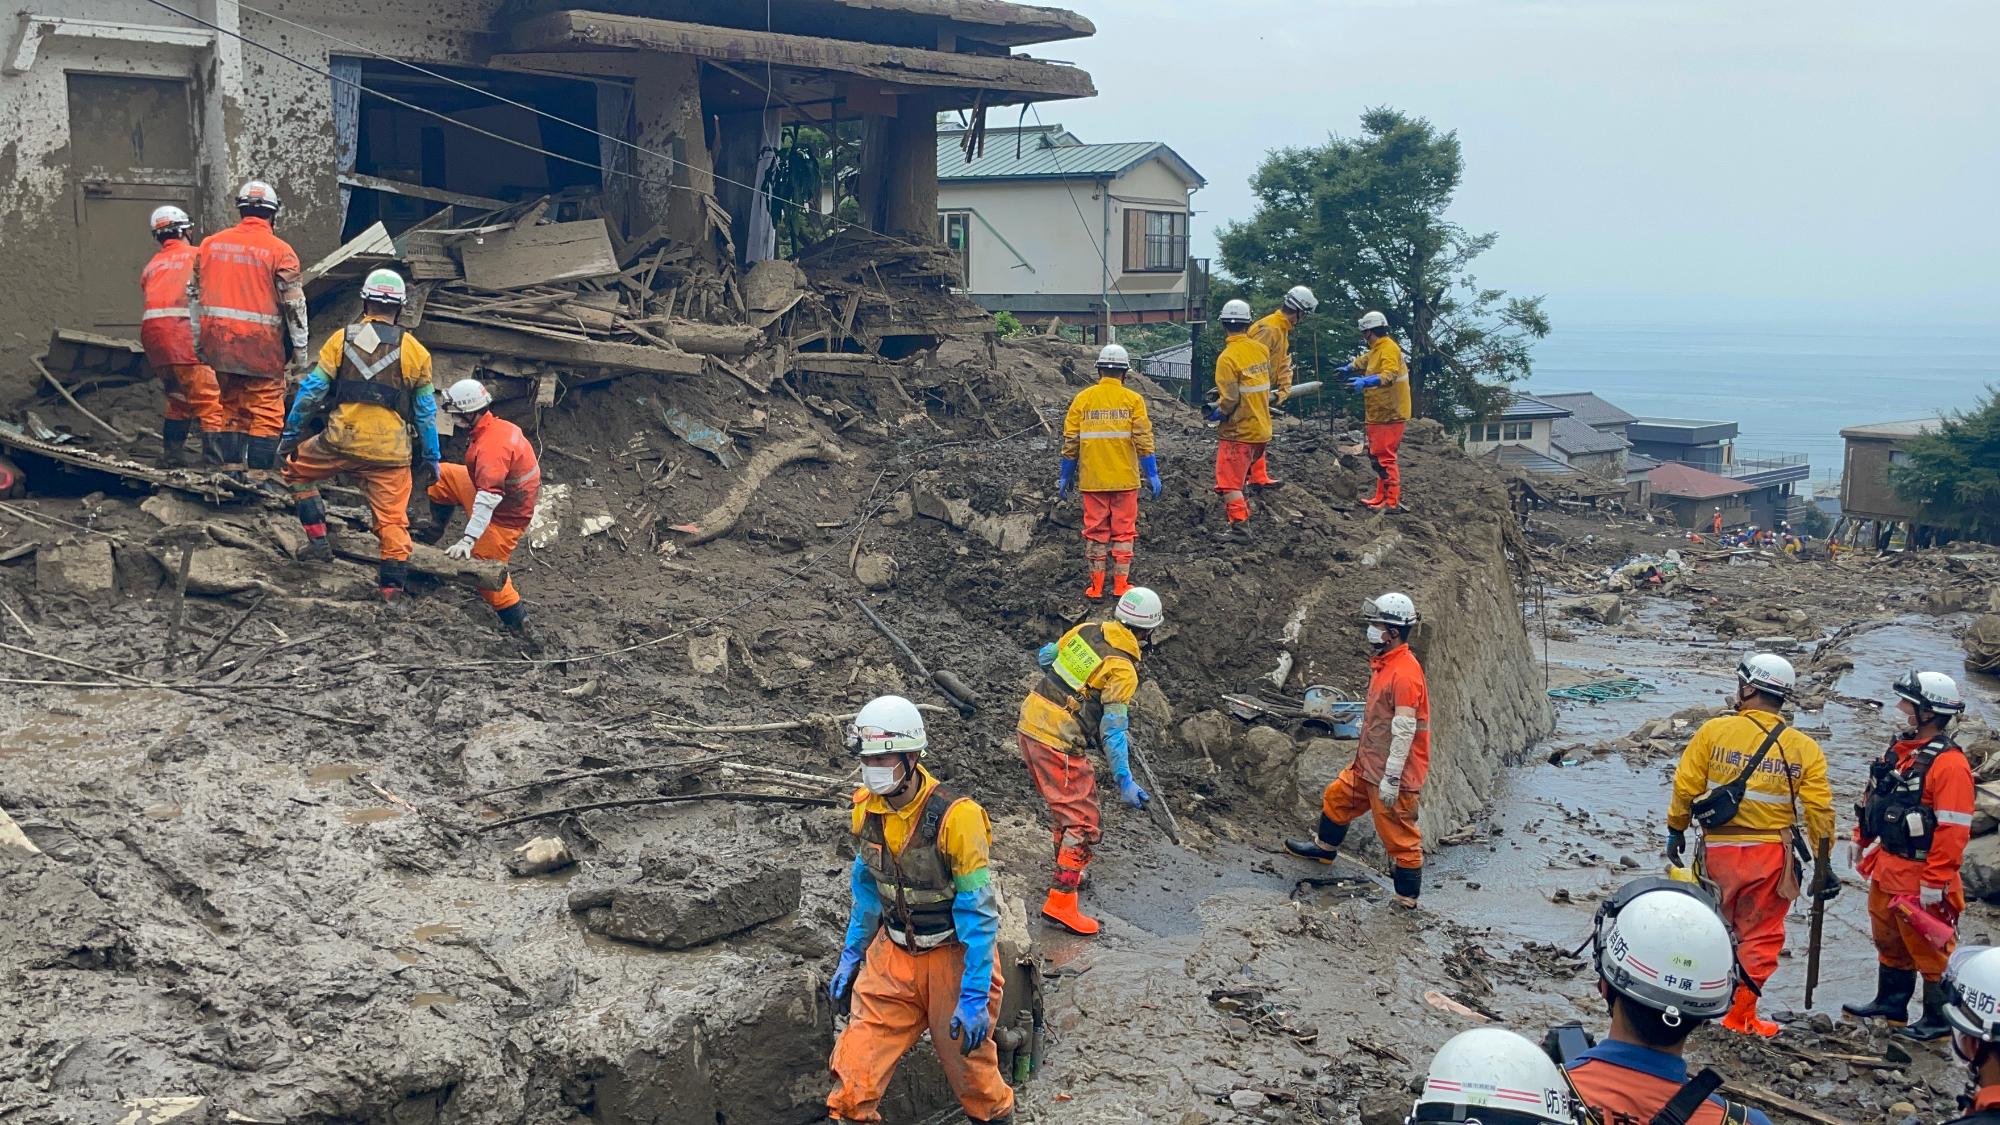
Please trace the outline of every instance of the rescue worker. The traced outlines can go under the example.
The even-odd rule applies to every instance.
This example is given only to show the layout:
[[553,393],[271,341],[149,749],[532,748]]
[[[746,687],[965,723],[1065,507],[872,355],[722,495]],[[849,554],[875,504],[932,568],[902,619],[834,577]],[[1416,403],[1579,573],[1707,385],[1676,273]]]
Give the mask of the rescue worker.
[[1413,409],[1408,369],[1400,345],[1389,335],[1387,317],[1379,311],[1368,311],[1357,321],[1367,350],[1339,369],[1339,374],[1350,375],[1349,389],[1363,392],[1369,455],[1379,479],[1374,495],[1362,501],[1366,507],[1388,511],[1401,510],[1401,479],[1397,452]]
[[1714,506],[1711,523],[1713,533],[1719,539],[1722,533],[1723,519],[1721,510],[1719,506]]
[[[1303,284],[1291,288],[1282,300],[1279,309],[1254,323],[1249,330],[1250,338],[1265,346],[1269,354],[1274,388],[1273,404],[1281,406],[1289,399],[1294,381],[1294,369],[1291,359],[1289,341],[1291,332],[1303,319],[1317,308],[1318,302],[1312,291]],[[1268,469],[1268,444],[1264,453],[1251,466],[1246,482],[1265,488],[1278,488],[1283,482],[1271,477]]]
[[1365,602],[1363,612],[1372,668],[1354,761],[1325,788],[1317,831],[1309,840],[1286,839],[1285,849],[1295,856],[1332,864],[1352,822],[1370,812],[1378,835],[1393,864],[1392,880],[1396,904],[1411,909],[1417,907],[1424,863],[1418,819],[1421,792],[1430,767],[1430,711],[1426,676],[1408,641],[1420,617],[1411,598],[1393,591]]
[[181,208],[168,205],[153,210],[149,224],[159,248],[141,272],[143,308],[140,333],[147,360],[162,379],[165,396],[161,468],[173,468],[185,464],[185,443],[194,425],[200,424],[204,464],[218,468],[224,463],[223,449],[226,421],[215,372],[197,357],[191,309],[199,250],[188,241],[193,223]]
[[201,244],[199,259],[199,355],[216,373],[225,418],[223,452],[226,467],[259,484],[272,479],[285,420],[285,375],[304,372],[311,362],[307,309],[298,254],[272,230],[281,203],[274,189],[264,181],[252,180],[243,185],[235,200],[241,217],[237,225],[211,234]]
[[1944,978],[1945,1016],[1950,1029],[1954,1055],[1967,1064],[1972,1094],[1968,1112],[1947,1125],[2000,1125],[2000,951],[1990,947],[1972,947],[1955,954]]
[[[1843,1011],[1859,1018],[1883,1018],[1905,1037],[1929,1041],[1949,1035],[1942,979],[1954,941],[1939,947],[1924,938],[1904,911],[1928,911],[1951,928],[1966,906],[1959,868],[1970,836],[1975,804],[1975,781],[1968,761],[1949,729],[1966,707],[1953,679],[1940,672],[1911,670],[1893,684],[1904,726],[1881,758],[1870,766],[1870,781],[1856,809],[1855,868],[1869,884],[1869,915],[1879,963],[1876,996],[1869,1004],[1842,1004]],[[1916,1024],[1903,1027],[1919,973],[1923,978],[1922,1016]]]
[[[1709,898],[1690,884],[1654,877],[1630,882],[1599,908],[1593,928],[1593,957],[1598,973],[1597,990],[1607,1003],[1611,1023],[1605,1040],[1563,1060],[1575,1092],[1597,1122],[1612,1125],[1677,1120],[1689,1125],[1724,1125],[1729,1122],[1770,1125],[1769,1119],[1757,1109],[1732,1104],[1715,1094],[1723,1079],[1707,1069],[1690,1081],[1684,1056],[1686,1041],[1697,1027],[1729,1010],[1739,971],[1728,931]],[[1671,1106],[1681,1111],[1676,1116],[1658,1116]]]
[[1216,470],[1216,489],[1224,498],[1227,523],[1221,538],[1235,542],[1249,542],[1247,523],[1251,512],[1243,493],[1251,466],[1261,459],[1271,436],[1270,402],[1271,392],[1270,358],[1268,349],[1250,336],[1251,313],[1247,302],[1232,299],[1224,305],[1219,316],[1228,338],[1217,359],[1214,382],[1219,396],[1206,420],[1220,423]]
[[1133,778],[1130,763],[1129,705],[1139,686],[1138,667],[1144,648],[1164,619],[1160,597],[1147,587],[1133,587],[1118,600],[1112,621],[1079,624],[1039,652],[1044,676],[1022,701],[1016,738],[1035,787],[1050,806],[1055,853],[1054,875],[1041,912],[1045,918],[1079,935],[1095,935],[1101,924],[1081,911],[1077,896],[1083,875],[1102,836],[1095,767],[1086,755],[1087,747],[1097,746],[1111,766],[1114,780],[1126,805],[1144,810],[1152,796]]
[[834,1046],[830,1064],[838,1083],[826,1102],[833,1121],[882,1121],[879,1106],[900,1059],[928,1029],[947,1080],[972,1122],[1012,1122],[1013,1092],[999,1073],[997,1049],[990,1036],[1002,1002],[1003,980],[995,962],[1000,910],[989,864],[991,825],[981,805],[942,784],[920,764],[928,745],[922,717],[914,705],[900,696],[882,696],[864,705],[847,730],[848,749],[861,763],[863,786],[855,792],[850,826],[859,848],[851,869],[852,900],[843,951],[828,988],[834,1004],[851,1003],[849,1023]]
[[1431,1062],[1423,1086],[1407,1118],[1408,1123],[1447,1122],[1480,1123],[1487,1125],[1584,1125],[1563,1072],[1541,1048],[1515,1032],[1495,1027],[1480,1027],[1460,1032],[1438,1049]]
[[[323,561],[333,556],[326,538],[325,509],[315,482],[343,472],[357,475],[370,506],[380,547],[379,586],[384,601],[393,601],[405,587],[412,545],[407,511],[412,491],[410,426],[416,427],[428,486],[442,479],[431,354],[415,337],[394,323],[407,297],[404,279],[392,270],[378,269],[369,274],[362,287],[362,320],[331,335],[321,349],[316,365],[305,375],[283,429],[281,445],[289,451],[283,479],[291,487],[299,517],[308,536],[307,557]],[[323,412],[329,413],[324,431],[299,441],[303,427]]]
[[[1704,827],[1696,868],[1718,887],[1721,913],[1739,941],[1738,954],[1746,976],[1720,1025],[1734,1032],[1770,1037],[1778,1034],[1779,1025],[1756,1017],[1758,993],[1773,974],[1785,942],[1785,915],[1801,891],[1793,852],[1817,855],[1819,841],[1831,842],[1834,820],[1825,756],[1815,740],[1787,725],[1780,710],[1797,683],[1791,663],[1774,654],[1760,653],[1743,658],[1736,669],[1735,713],[1709,720],[1691,738],[1676,769],[1668,818],[1667,863],[1683,867],[1689,827],[1700,814]],[[1830,870],[1815,874],[1811,894],[1830,899],[1840,887]],[[1809,839],[1797,839],[1801,826]]]
[[1113,576],[1112,596],[1121,598],[1130,588],[1130,570],[1136,539],[1139,485],[1142,479],[1156,499],[1161,491],[1152,428],[1143,396],[1123,385],[1130,368],[1129,352],[1122,346],[1113,343],[1102,348],[1096,363],[1099,382],[1075,395],[1065,417],[1057,499],[1064,500],[1073,484],[1080,484],[1083,497],[1085,554],[1091,576],[1085,597],[1096,599],[1103,595],[1108,554]]
[[[468,514],[460,539],[444,551],[450,558],[508,561],[533,517],[540,483],[540,469],[534,449],[519,426],[492,412],[492,395],[477,379],[460,380],[438,394],[439,404],[465,434],[464,463],[441,463],[438,478],[427,489],[431,521],[430,540],[441,542],[454,509],[464,509]],[[479,595],[494,609],[503,625],[532,649],[540,649],[540,638],[530,625],[527,608],[509,575],[500,590],[482,590]]]

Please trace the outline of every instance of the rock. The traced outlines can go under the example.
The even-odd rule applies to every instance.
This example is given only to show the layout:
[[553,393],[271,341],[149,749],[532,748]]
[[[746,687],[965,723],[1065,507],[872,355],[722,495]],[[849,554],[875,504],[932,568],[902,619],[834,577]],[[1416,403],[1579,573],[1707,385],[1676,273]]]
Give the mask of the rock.
[[690,666],[697,675],[725,680],[729,673],[729,635],[725,632],[717,632],[704,636],[696,636],[688,638],[687,647]]
[[1262,1107],[1268,1099],[1264,1093],[1254,1090],[1240,1089],[1231,1092],[1228,1099],[1231,1106],[1240,1111],[1249,1111]]
[[963,530],[969,526],[974,516],[974,512],[969,502],[948,497],[938,490],[939,480],[913,482],[910,494],[915,514],[944,522],[957,529]]
[[126,1114],[118,1119],[118,1125],[166,1125],[171,1122],[181,1125],[195,1125],[214,1119],[211,1099],[201,1096],[161,1096],[157,1097],[137,1097],[126,1100],[121,1107]]
[[1616,593],[1603,593],[1584,597],[1561,607],[1562,615],[1609,624],[1617,624],[1624,619],[1623,602]]
[[1357,1108],[1361,1125],[1402,1125],[1410,1111],[1411,1097],[1401,1089],[1377,1090],[1361,1098]]
[[564,841],[557,836],[535,837],[514,850],[508,861],[508,868],[513,875],[524,877],[544,874],[571,866],[576,862]]
[[1988,901],[2000,900],[2000,835],[1991,834],[1974,838],[1967,843],[1961,866],[1961,873],[1967,898]]
[[1244,734],[1236,758],[1236,763],[1247,785],[1263,796],[1289,800],[1297,783],[1296,765],[1299,754],[1297,747],[1289,735],[1269,727],[1257,725],[1249,728]]
[[[218,596],[259,588],[265,585],[265,560],[252,552],[232,547],[209,544],[197,546],[190,563],[187,590],[191,595]],[[169,584],[177,576],[182,548],[177,543],[163,542],[149,546],[154,561],[165,571]]]
[[893,556],[883,552],[867,552],[857,558],[854,569],[855,578],[867,589],[873,591],[886,591],[893,588],[898,572],[898,565]]
[[211,513],[209,509],[172,491],[161,491],[147,498],[138,505],[140,510],[156,519],[164,526],[175,526],[187,523],[205,521]]
[[586,538],[605,533],[615,527],[617,522],[615,517],[608,513],[599,513],[584,518],[580,526],[581,535]]
[[1178,728],[1178,737],[1183,745],[1218,764],[1225,763],[1233,759],[1233,748],[1238,729],[1237,722],[1218,711],[1205,710],[1183,721]]
[[36,578],[38,590],[46,594],[72,594],[95,597],[113,595],[117,588],[117,572],[110,540],[102,538],[92,539],[39,549],[36,556]]
[[1786,1066],[1785,1073],[1790,1077],[1796,1080],[1802,1080],[1810,1076],[1813,1069],[1811,1064],[1803,1061],[1797,1061]]
[[1172,708],[1162,689],[1155,679],[1143,679],[1130,705],[1133,716],[1150,732],[1164,732],[1171,726],[1173,717]]
[[545,484],[538,493],[535,511],[522,538],[531,549],[537,550],[550,546],[559,539],[562,521],[567,512],[571,495],[571,485],[565,484]]
[[294,516],[283,516],[274,514],[264,517],[263,526],[268,536],[284,555],[297,560],[307,544],[307,537],[303,527]]
[[1815,1033],[1824,1034],[1833,1034],[1836,1030],[1836,1024],[1832,1017],[1825,1013],[1813,1013],[1808,1021],[1808,1025]]
[[1003,514],[974,516],[970,521],[967,529],[985,540],[997,550],[1010,554],[1019,553],[1028,549],[1040,517],[1035,512],[1012,512]]
[[914,502],[908,491],[900,491],[893,495],[877,521],[884,526],[898,526],[910,522],[915,516]]
[[1989,613],[1978,618],[1967,630],[1960,640],[1966,654],[1964,663],[1969,670],[1985,673],[2000,672],[2000,613]]
[[607,937],[674,950],[692,948],[740,932],[796,911],[802,894],[799,870],[751,860],[725,870],[713,867],[648,875],[640,882],[613,888],[609,906],[588,910],[584,924]]

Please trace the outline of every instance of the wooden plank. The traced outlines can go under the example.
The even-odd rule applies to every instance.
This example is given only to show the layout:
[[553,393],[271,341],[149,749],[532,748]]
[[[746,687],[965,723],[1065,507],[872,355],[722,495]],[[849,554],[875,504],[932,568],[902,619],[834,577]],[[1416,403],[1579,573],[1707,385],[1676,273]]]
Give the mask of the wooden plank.
[[604,220],[594,219],[497,232],[459,244],[467,284],[484,289],[511,289],[530,285],[617,275],[620,269]]
[[301,285],[309,285],[342,264],[356,257],[393,257],[395,253],[394,243],[382,222],[376,222],[364,231],[306,269],[301,276]]
[[979,56],[870,43],[738,29],[587,11],[565,10],[516,24],[510,41],[519,54],[495,56],[495,65],[533,66],[533,52],[596,48],[628,48],[735,62],[781,65],[813,70],[830,70],[898,83],[964,89],[987,89],[1063,98],[1095,96],[1096,90],[1089,75],[1081,69],[1013,56]]
[[[498,560],[454,559],[438,548],[416,542],[407,563],[410,570],[444,580],[485,590],[497,590],[504,586],[508,572],[507,563]],[[379,548],[371,542],[372,536],[350,533],[332,539],[334,552],[341,557],[359,562],[380,563]]]
[[596,341],[573,341],[533,336],[507,329],[442,322],[427,325],[421,339],[429,348],[483,353],[549,361],[573,366],[598,367],[681,375],[697,375],[704,371],[704,357],[695,354],[655,347]]
[[514,206],[508,201],[398,181],[386,178],[352,172],[342,172],[337,175],[337,182],[344,186],[379,191],[395,195],[454,205],[474,207],[484,210],[499,210]]

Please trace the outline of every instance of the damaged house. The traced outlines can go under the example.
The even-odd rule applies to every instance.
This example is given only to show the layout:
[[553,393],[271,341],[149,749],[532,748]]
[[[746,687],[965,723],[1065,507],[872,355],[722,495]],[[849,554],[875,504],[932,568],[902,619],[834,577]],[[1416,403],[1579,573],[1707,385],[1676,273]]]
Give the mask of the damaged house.
[[[948,333],[986,330],[979,309],[950,295],[955,259],[936,247],[938,113],[965,111],[973,157],[988,108],[1094,94],[1084,71],[1015,53],[1018,48],[1092,34],[1090,22],[1067,11],[980,0],[600,0],[585,8],[560,0],[33,0],[13,21],[0,67],[0,110],[12,121],[0,184],[20,286],[0,314],[0,368],[14,397],[38,382],[29,359],[51,346],[52,329],[123,339],[137,336],[139,269],[152,251],[146,216],[163,202],[187,208],[202,234],[234,222],[233,191],[248,177],[270,180],[285,202],[277,227],[307,264],[318,337],[366,267],[396,263],[417,283],[406,318],[439,356],[441,381],[474,373],[514,378],[506,394],[550,396],[554,385],[640,371],[684,374],[721,369],[761,390],[796,370],[869,376],[918,357]],[[841,222],[818,214],[819,189],[801,189],[815,220],[782,236],[789,199],[769,169],[812,137]],[[784,253],[805,267],[751,270]]]

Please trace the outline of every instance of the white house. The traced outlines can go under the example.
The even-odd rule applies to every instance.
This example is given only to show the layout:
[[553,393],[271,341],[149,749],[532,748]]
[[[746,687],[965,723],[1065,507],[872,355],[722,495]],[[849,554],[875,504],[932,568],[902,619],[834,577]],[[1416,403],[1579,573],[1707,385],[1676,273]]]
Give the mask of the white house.
[[1552,450],[1552,430],[1556,420],[1570,417],[1572,412],[1523,393],[1507,392],[1506,405],[1497,415],[1467,424],[1461,441],[1468,454],[1478,456],[1503,447],[1521,447],[1561,463]]
[[1206,184],[1202,176],[1168,146],[1158,142],[1086,144],[1059,125],[986,130],[983,151],[967,156],[964,129],[941,125],[937,138],[938,226],[941,239],[964,255],[967,294],[991,311],[1010,311],[1024,321],[1043,322],[1058,316],[1068,322],[1117,325],[1185,320],[1187,313],[1188,240],[1192,194]]

